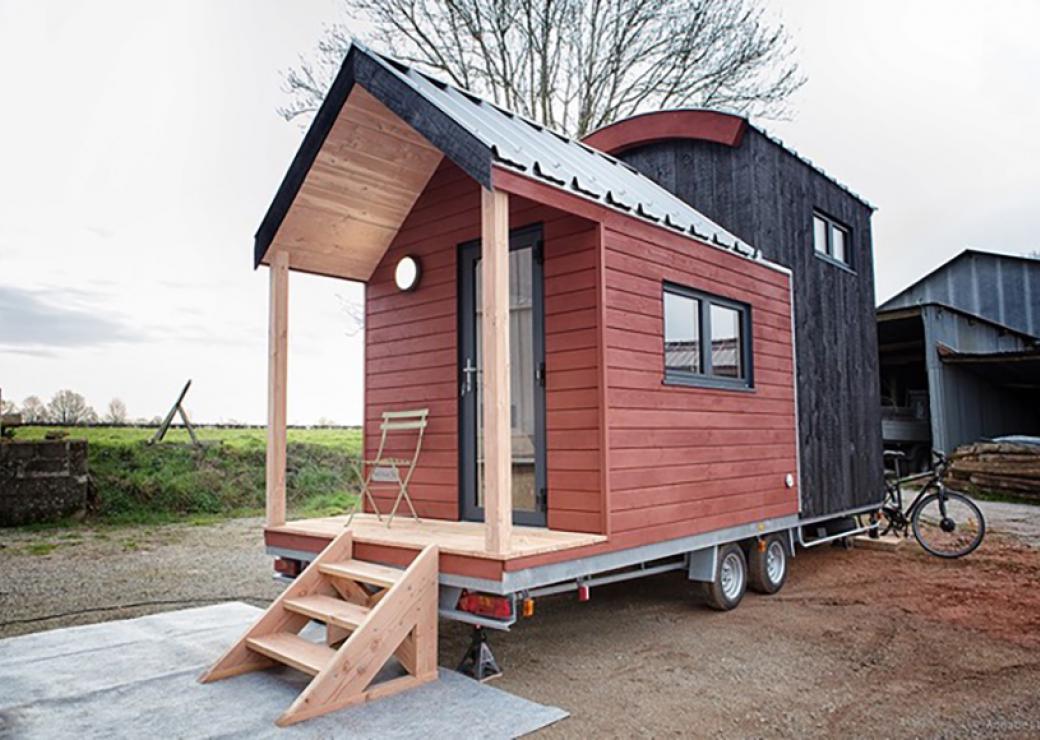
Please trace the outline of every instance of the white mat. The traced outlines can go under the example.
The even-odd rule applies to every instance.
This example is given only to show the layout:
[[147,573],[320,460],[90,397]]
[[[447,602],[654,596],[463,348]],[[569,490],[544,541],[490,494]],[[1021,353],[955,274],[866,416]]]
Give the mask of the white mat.
[[206,685],[197,684],[196,677],[259,615],[259,609],[242,603],[229,603],[114,622],[62,629],[0,640],[0,737],[59,739],[63,738],[334,737],[413,738],[465,737],[508,738],[528,733],[568,716],[562,709],[540,705],[441,668],[440,680],[386,699],[347,709],[281,730],[273,722],[293,701],[308,678],[289,669],[256,672]]

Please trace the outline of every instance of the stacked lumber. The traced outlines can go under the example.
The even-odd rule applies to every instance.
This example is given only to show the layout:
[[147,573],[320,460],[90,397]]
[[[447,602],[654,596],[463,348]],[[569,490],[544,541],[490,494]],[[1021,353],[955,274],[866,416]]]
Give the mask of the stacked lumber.
[[967,483],[981,490],[1006,493],[1040,500],[1040,446],[993,442],[968,445],[958,448],[950,458],[951,462],[947,475],[951,487],[956,487],[957,482]]

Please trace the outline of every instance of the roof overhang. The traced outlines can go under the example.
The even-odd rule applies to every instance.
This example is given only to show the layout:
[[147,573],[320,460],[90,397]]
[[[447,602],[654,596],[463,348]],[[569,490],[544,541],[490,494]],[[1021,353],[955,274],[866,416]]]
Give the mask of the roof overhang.
[[1029,390],[1040,390],[1040,347],[1004,352],[978,353],[960,352],[940,343],[936,348],[942,364],[962,367],[986,378],[989,382],[1002,387]]
[[[490,187],[491,152],[443,113],[414,94],[405,83],[355,46],[351,49],[290,166],[256,234],[254,242],[254,265],[267,264],[272,249],[288,252],[290,269],[367,282],[443,157],[447,156],[478,181]],[[421,120],[423,135],[412,124]]]
[[976,314],[958,307],[935,301],[924,301],[909,306],[885,308],[886,303],[875,309],[876,318],[878,322],[892,321],[914,316],[920,316],[925,308],[956,314],[971,322],[983,324],[1002,334],[1013,335],[1028,344],[1040,342],[1038,338],[990,318]]

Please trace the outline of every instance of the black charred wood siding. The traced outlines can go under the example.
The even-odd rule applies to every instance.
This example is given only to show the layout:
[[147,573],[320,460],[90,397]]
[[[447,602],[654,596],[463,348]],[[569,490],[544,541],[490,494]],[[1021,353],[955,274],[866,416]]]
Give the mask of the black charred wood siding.
[[[879,502],[883,491],[878,359],[872,248],[869,207],[823,175],[751,127],[737,148],[696,140],[669,140],[626,151],[620,157],[762,252],[766,258],[792,269],[793,278],[803,516],[817,516]],[[812,215],[815,208],[851,227],[852,267],[851,271],[814,255]]]

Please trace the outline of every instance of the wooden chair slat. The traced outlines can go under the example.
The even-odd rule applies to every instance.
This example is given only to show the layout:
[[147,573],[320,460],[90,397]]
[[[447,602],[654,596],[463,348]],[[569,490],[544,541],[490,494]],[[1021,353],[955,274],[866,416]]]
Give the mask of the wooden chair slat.
[[417,410],[395,411],[386,411],[381,414],[384,419],[394,419],[414,417],[425,417],[429,414],[429,409],[419,409]]

